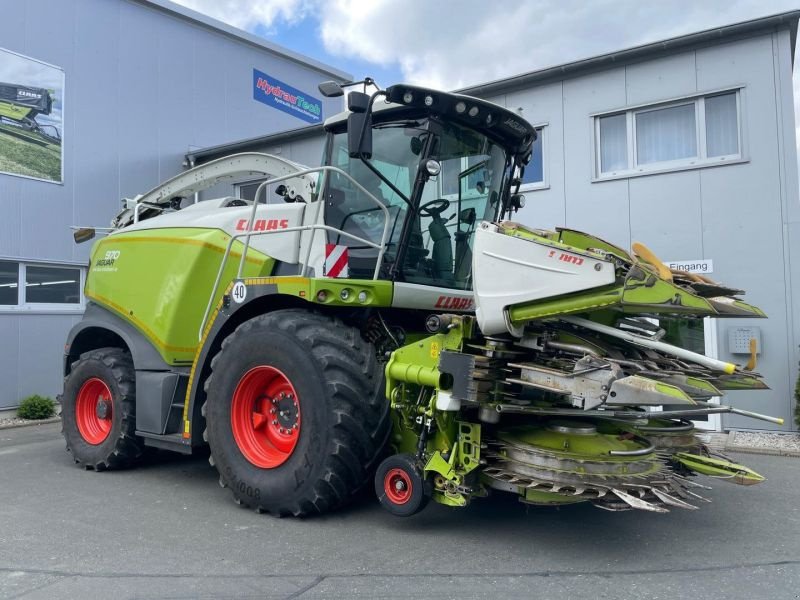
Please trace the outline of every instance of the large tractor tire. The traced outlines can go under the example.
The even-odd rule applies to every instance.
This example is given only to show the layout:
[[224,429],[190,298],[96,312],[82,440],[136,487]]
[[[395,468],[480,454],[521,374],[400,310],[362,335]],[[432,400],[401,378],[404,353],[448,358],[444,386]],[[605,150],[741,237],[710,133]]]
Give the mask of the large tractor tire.
[[62,430],[68,451],[72,453],[75,462],[89,469],[99,471],[128,467],[143,454],[143,444],[135,435],[135,373],[130,353],[118,348],[109,347],[98,349],[82,354],[79,360],[72,364],[71,371],[65,380],[62,402]]
[[343,505],[369,481],[389,433],[389,407],[383,390],[383,374],[372,345],[363,339],[358,330],[335,319],[301,309],[275,311],[246,321],[224,340],[220,351],[211,362],[212,373],[206,381],[207,400],[203,408],[207,426],[204,436],[211,448],[210,462],[220,471],[220,484],[231,489],[237,503],[280,516],[322,513]]

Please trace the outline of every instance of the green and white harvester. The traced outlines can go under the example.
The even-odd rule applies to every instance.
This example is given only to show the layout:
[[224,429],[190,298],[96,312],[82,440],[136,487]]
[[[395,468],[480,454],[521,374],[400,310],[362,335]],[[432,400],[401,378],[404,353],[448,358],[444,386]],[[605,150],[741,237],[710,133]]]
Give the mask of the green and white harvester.
[[[738,410],[721,401],[725,391],[765,389],[753,358],[742,367],[665,342],[670,325],[712,318],[765,317],[761,310],[738,299],[742,292],[703,277],[671,270],[641,243],[630,251],[578,230],[537,230],[510,220],[525,201],[518,189],[535,140],[536,130],[516,113],[480,99],[404,84],[368,93],[373,81],[347,95],[348,112],[327,119],[323,166],[310,169],[264,153],[237,154],[196,167],[125,203],[108,234],[94,244],[85,289],[87,311],[66,340],[63,433],[76,464],[98,471],[131,466],[151,447],[187,453],[208,445],[211,461],[237,502],[276,515],[308,515],[337,509],[372,481],[380,503],[394,515],[410,516],[432,501],[460,507],[493,491],[515,494],[526,504],[551,505],[586,502],[607,510],[693,508],[705,500],[697,474],[748,486],[764,480],[759,474],[709,450],[695,435],[694,422],[715,413],[732,412],[778,423],[779,419]],[[254,203],[233,197],[193,202],[202,191],[221,183],[264,178]],[[319,86],[324,96],[341,96],[343,86],[328,82]],[[76,231],[76,241],[94,236],[89,229]]]

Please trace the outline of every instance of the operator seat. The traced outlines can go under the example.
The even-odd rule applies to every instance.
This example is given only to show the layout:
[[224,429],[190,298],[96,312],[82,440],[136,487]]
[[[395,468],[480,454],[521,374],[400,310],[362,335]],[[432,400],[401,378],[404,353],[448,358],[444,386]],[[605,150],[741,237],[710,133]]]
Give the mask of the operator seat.
[[440,215],[436,215],[431,221],[428,227],[429,233],[433,244],[431,256],[434,272],[434,276],[438,279],[447,281],[448,283],[453,281],[453,262],[452,237],[446,226],[445,222]]

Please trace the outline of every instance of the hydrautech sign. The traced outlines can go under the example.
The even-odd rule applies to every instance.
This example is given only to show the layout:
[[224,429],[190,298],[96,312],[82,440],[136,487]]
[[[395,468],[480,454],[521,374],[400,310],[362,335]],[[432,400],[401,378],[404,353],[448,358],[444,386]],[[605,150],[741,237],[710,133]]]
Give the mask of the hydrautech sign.
[[253,99],[283,111],[312,124],[320,123],[322,119],[322,108],[320,100],[312,97],[254,68],[253,73]]

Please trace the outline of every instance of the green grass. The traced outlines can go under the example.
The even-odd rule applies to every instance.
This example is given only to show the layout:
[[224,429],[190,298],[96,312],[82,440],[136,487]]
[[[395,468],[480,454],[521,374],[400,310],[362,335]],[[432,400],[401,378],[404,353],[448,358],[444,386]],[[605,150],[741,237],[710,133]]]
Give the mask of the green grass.
[[50,143],[35,133],[25,131],[10,125],[0,125],[0,171],[55,181],[61,181],[61,149],[59,145]]

